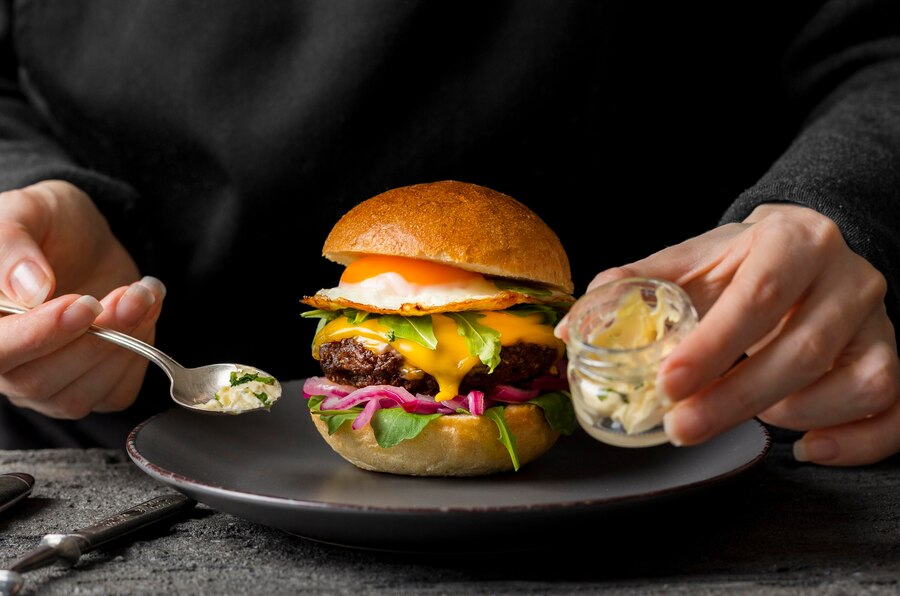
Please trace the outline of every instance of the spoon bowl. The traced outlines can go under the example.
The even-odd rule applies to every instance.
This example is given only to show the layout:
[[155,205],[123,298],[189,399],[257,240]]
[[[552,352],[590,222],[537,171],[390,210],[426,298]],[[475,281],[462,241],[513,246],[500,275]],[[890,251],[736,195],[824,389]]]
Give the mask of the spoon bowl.
[[[222,414],[238,414],[261,409],[268,409],[281,395],[281,384],[267,373],[255,367],[234,363],[219,363],[194,368],[172,367],[169,376],[171,380],[171,396],[180,405],[205,413]],[[217,399],[223,391],[235,386],[236,381],[247,375],[254,376],[258,379],[269,379],[270,393],[266,393],[267,398],[254,397],[240,402]]]
[[[98,337],[142,355],[159,366],[171,380],[170,395],[178,405],[199,412],[215,414],[239,414],[262,409],[267,410],[281,395],[281,385],[274,377],[255,367],[236,363],[222,363],[190,368],[186,368],[156,347],[126,334],[93,324],[87,332]],[[25,308],[0,302],[0,312],[10,314],[21,314],[27,312]]]

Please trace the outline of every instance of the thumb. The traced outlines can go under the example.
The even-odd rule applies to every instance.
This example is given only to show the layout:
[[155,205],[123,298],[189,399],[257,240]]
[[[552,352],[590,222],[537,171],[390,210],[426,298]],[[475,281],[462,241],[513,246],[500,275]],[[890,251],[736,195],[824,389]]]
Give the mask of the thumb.
[[0,291],[9,299],[23,306],[31,308],[43,303],[51,294],[55,285],[55,276],[37,240],[43,227],[44,213],[41,207],[44,201],[31,201],[29,195],[31,191],[27,188],[0,193]]

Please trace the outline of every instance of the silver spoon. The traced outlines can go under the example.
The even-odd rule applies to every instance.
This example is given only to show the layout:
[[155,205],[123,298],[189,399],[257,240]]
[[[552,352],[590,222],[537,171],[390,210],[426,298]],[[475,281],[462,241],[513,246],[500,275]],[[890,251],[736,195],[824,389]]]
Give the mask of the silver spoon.
[[[110,342],[140,354],[159,366],[171,380],[170,396],[179,406],[206,413],[240,414],[256,410],[267,409],[281,396],[281,385],[273,376],[255,367],[234,363],[221,363],[192,368],[185,368],[169,356],[153,346],[126,334],[93,324],[87,332]],[[28,309],[0,302],[0,312],[11,314],[24,314]]]

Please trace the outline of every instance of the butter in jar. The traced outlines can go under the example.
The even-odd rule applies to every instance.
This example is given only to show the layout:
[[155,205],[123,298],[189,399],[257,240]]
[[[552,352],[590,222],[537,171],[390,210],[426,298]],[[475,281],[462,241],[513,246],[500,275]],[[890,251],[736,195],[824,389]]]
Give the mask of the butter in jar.
[[575,302],[568,315],[567,372],[578,424],[590,435],[601,442],[622,447],[648,447],[669,442],[661,423],[670,402],[656,387],[656,377],[662,362],[697,324],[698,315],[687,294],[677,285],[666,280],[646,278],[624,278],[598,287],[586,293]]

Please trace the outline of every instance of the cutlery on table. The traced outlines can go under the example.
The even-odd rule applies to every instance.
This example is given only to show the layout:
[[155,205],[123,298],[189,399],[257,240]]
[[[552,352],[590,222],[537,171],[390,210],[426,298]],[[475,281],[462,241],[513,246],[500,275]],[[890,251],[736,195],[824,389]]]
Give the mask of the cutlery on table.
[[0,595],[5,596],[17,594],[24,585],[23,573],[35,569],[60,561],[72,566],[86,553],[121,537],[191,509],[196,505],[196,501],[180,493],[176,493],[157,497],[129,508],[86,527],[67,534],[48,534],[43,537],[39,546],[17,559],[4,570],[0,570]]
[[[186,368],[157,348],[126,334],[97,325],[92,325],[88,332],[105,340],[132,351],[148,359],[160,367],[167,375],[171,382],[170,393],[173,400],[180,406],[205,413],[222,414],[238,414],[266,408],[281,396],[281,385],[273,376],[255,367],[234,363],[221,363],[192,368]],[[241,375],[249,370],[253,372],[254,378],[268,378],[273,394],[266,396],[271,400],[254,402],[252,407],[221,409],[210,409],[209,404],[215,405],[214,396],[222,389],[233,385],[233,375]],[[13,314],[24,314],[28,309],[0,301],[0,313]]]
[[0,474],[0,513],[29,495],[32,491],[35,480],[30,474],[17,472]]

